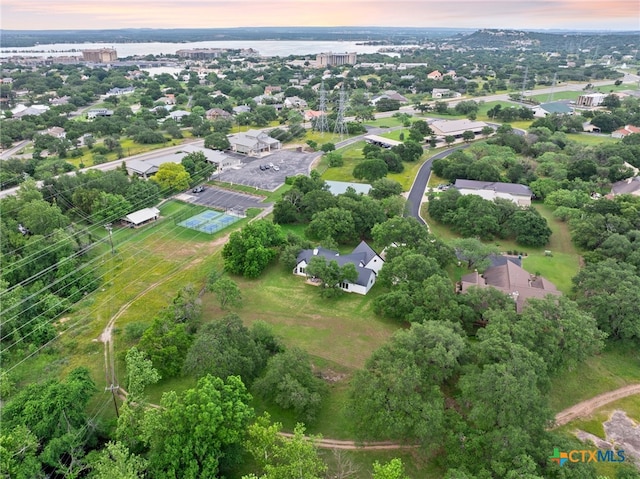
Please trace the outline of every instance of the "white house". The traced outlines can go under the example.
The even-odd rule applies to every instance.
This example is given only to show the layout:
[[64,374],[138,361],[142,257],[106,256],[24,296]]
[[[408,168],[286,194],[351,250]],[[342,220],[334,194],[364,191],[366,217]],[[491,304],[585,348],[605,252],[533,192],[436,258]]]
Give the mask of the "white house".
[[480,196],[486,200],[492,201],[497,198],[506,199],[522,207],[527,207],[531,205],[531,198],[533,194],[529,187],[524,185],[498,182],[490,182],[460,179],[455,180],[454,187],[459,190],[462,195],[467,195],[471,194]]
[[354,265],[358,274],[358,277],[355,283],[345,282],[340,284],[340,289],[346,292],[366,295],[375,283],[377,275],[384,264],[384,260],[363,240],[350,254],[341,256],[338,252],[322,248],[304,250],[298,255],[296,265],[293,271],[293,275],[307,277],[306,269],[311,260],[314,256],[322,256],[328,261],[335,260],[341,267],[350,263]]

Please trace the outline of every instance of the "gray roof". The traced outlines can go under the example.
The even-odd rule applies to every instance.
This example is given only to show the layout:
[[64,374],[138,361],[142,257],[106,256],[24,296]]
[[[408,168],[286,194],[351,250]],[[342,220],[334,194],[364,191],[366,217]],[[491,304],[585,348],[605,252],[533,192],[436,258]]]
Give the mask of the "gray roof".
[[366,264],[378,254],[364,241],[360,241],[362,242],[353,250],[352,254],[357,253],[364,253],[365,255],[364,264]]
[[160,211],[155,206],[150,208],[146,208],[133,212],[126,216],[125,215],[125,220],[136,225],[143,223],[148,220],[156,218],[160,215]]
[[374,271],[364,267],[377,254],[366,242],[362,241],[353,251],[350,255],[340,255],[339,252],[319,247],[315,249],[307,249],[300,252],[297,258],[297,265],[304,260],[308,265],[314,256],[319,256],[323,257],[328,261],[336,261],[340,267],[350,263],[354,265],[359,277],[354,283],[363,286],[367,286],[372,275],[376,275]]
[[349,187],[353,188],[357,193],[362,194],[368,194],[372,187],[370,184],[360,183],[347,182],[335,181],[325,181],[328,187],[328,191],[331,192],[334,196],[337,195],[346,193],[346,192]]
[[461,179],[457,179],[455,182],[454,187],[458,189],[483,190],[493,190],[497,192],[514,195],[532,197],[532,192],[528,186],[517,184],[498,182],[489,182]]
[[640,176],[637,176],[623,180],[617,182],[612,185],[612,192],[617,195],[624,194],[632,194],[640,190]]
[[563,102],[551,102],[549,103],[544,103],[539,105],[539,107],[550,113],[571,113],[572,109],[567,103]]

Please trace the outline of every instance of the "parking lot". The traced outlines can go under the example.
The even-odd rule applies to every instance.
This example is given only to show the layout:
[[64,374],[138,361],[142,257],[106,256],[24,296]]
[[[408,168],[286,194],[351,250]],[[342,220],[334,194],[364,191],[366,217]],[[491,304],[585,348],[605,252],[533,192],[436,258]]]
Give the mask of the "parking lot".
[[269,205],[262,202],[262,197],[250,195],[232,191],[217,187],[211,186],[207,186],[202,192],[198,193],[189,192],[186,196],[190,197],[187,201],[197,204],[214,207],[214,208],[227,210],[232,208],[244,211],[248,208],[264,208]]
[[[268,191],[274,191],[284,183],[286,177],[302,174],[307,175],[312,162],[321,154],[317,152],[307,153],[289,150],[280,150],[262,158],[246,157],[238,154],[242,161],[242,166],[237,169],[229,169],[214,175],[213,179],[225,182],[249,186]],[[260,165],[266,166],[271,164],[278,167],[261,170]]]

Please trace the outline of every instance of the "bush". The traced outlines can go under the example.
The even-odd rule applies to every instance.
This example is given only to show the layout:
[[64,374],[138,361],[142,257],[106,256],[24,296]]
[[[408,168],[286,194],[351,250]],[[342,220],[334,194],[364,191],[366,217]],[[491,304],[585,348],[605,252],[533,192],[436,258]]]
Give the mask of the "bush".
[[127,324],[124,329],[125,339],[132,342],[140,339],[147,328],[149,324],[142,322],[133,322]]

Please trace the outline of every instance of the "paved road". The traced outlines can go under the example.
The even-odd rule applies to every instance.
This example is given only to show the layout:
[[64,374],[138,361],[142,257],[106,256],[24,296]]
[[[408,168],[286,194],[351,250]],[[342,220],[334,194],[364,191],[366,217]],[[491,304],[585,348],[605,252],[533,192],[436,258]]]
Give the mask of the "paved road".
[[408,212],[404,215],[415,217],[421,224],[427,224],[420,215],[420,207],[423,201],[427,185],[431,172],[433,160],[443,158],[457,150],[466,148],[470,146],[469,143],[448,149],[438,153],[425,162],[421,167],[412,185],[407,199],[409,207],[408,208]]

